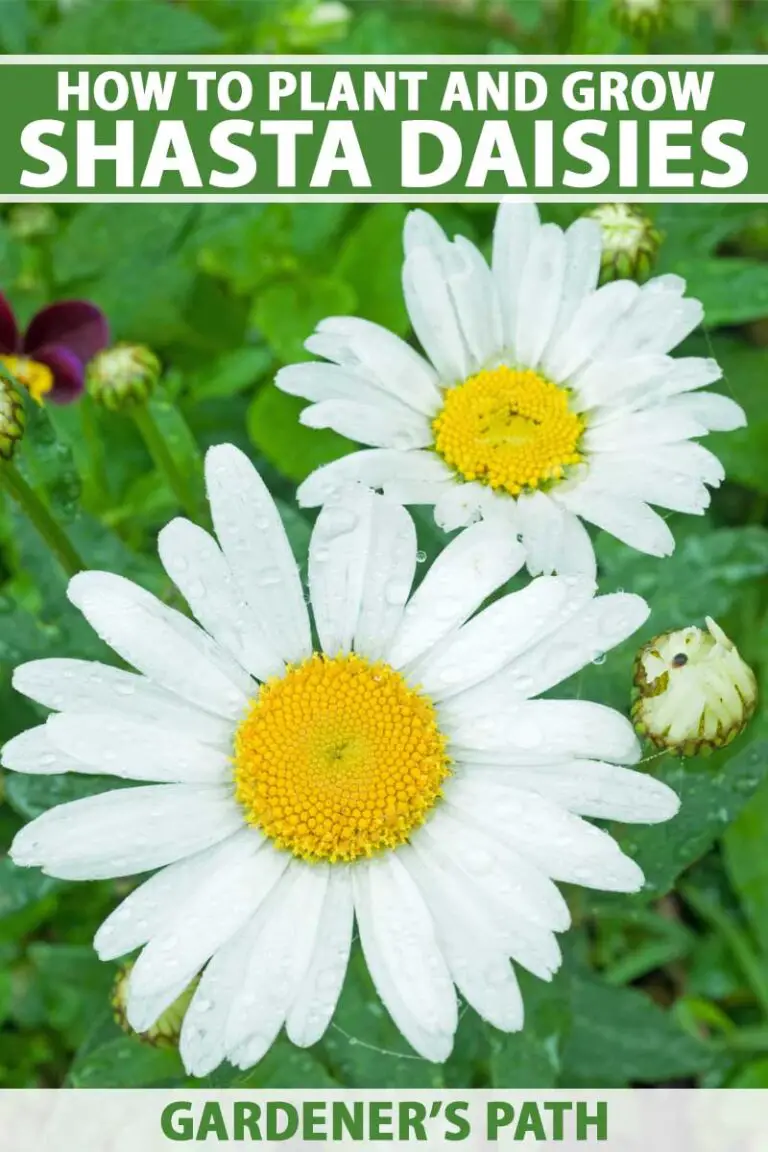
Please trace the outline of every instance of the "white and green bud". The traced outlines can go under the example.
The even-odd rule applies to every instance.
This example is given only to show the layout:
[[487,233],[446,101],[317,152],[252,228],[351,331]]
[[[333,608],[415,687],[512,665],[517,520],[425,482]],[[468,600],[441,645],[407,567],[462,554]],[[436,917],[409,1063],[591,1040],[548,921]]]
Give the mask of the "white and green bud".
[[131,1035],[137,1035],[142,1042],[153,1047],[168,1049],[173,1049],[178,1047],[183,1021],[199,982],[197,977],[145,1033],[135,1033],[127,1020],[127,1006],[129,979],[133,964],[129,963],[121,968],[115,981],[112,996],[112,1007],[115,1021],[124,1032]]
[[644,39],[664,29],[669,22],[671,15],[671,0],[613,0],[612,15],[614,23],[623,31],[636,39]]
[[52,236],[58,229],[58,216],[50,205],[34,203],[22,203],[11,207],[8,216],[8,230],[13,238],[22,241],[32,241]]
[[121,343],[99,353],[89,362],[86,375],[86,386],[89,393],[97,403],[112,411],[126,411],[147,401],[156,386],[161,374],[161,365],[157,356],[146,346]]
[[706,617],[706,630],[694,626],[658,635],[642,648],[636,657],[632,717],[637,732],[656,746],[683,756],[706,755],[727,745],[742,732],[755,710],[757,698],[757,685],[754,673],[741,657],[734,644],[711,618]]
[[24,403],[21,395],[14,385],[4,375],[0,374],[0,460],[11,461],[17,446],[23,437],[26,423]]
[[661,243],[661,235],[650,219],[629,204],[601,204],[586,214],[600,225],[602,236],[601,271],[601,283],[618,279],[631,279],[641,282],[649,277]]

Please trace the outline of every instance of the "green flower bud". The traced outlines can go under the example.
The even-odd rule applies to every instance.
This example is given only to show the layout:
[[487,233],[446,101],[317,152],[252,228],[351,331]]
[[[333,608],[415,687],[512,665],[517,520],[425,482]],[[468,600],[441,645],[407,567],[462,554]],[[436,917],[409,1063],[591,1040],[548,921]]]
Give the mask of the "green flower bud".
[[47,204],[29,203],[22,203],[11,207],[8,216],[8,226],[11,236],[15,239],[22,241],[29,241],[51,236],[58,230],[58,218],[53,208]]
[[671,0],[613,0],[612,17],[616,26],[629,35],[642,40],[664,29],[670,21],[671,13]]
[[88,364],[86,376],[86,388],[95,401],[112,411],[124,411],[146,402],[158,382],[161,372],[161,364],[156,355],[146,346],[126,344],[116,345],[97,354]]
[[727,745],[741,733],[755,710],[757,697],[756,677],[732,642],[711,618],[706,617],[706,630],[694,626],[661,634],[645,645],[636,656],[632,718],[636,730],[659,748],[670,750],[682,756],[706,755]]
[[0,459],[10,461],[13,456],[17,446],[23,437],[26,421],[24,403],[21,394],[5,376],[0,375]]
[[199,982],[197,977],[145,1033],[135,1033],[128,1022],[127,1013],[128,981],[133,964],[128,963],[120,969],[113,988],[112,999],[112,1007],[115,1021],[124,1032],[131,1035],[137,1035],[142,1042],[153,1047],[169,1049],[177,1048],[184,1019]]
[[588,218],[597,220],[602,232],[601,283],[617,279],[633,279],[641,283],[650,275],[661,241],[661,235],[649,219],[629,204],[601,204],[586,214]]

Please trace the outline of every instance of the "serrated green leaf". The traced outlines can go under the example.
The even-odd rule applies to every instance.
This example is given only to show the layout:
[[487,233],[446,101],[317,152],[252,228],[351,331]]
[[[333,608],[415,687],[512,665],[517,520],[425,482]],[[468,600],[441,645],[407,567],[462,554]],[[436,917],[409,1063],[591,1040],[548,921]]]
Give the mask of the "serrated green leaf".
[[48,29],[42,38],[38,51],[46,53],[71,54],[114,54],[117,48],[124,54],[148,52],[147,29],[152,29],[152,52],[189,53],[211,51],[219,45],[220,35],[215,28],[193,12],[182,6],[164,4],[156,0],[142,0],[141,5],[128,0],[99,0],[98,3],[79,3],[66,13],[65,18]]
[[687,260],[676,263],[675,272],[686,280],[688,293],[700,300],[704,308],[704,324],[708,328],[739,324],[768,315],[768,264],[734,257],[734,258]]
[[340,278],[352,287],[356,295],[358,314],[387,328],[400,335],[405,335],[409,328],[409,321],[403,298],[401,278],[403,257],[403,228],[407,211],[402,206],[386,204],[370,208],[359,225],[348,237],[343,245],[335,271]]
[[490,1040],[491,1051],[490,1062],[491,1083],[494,1088],[512,1089],[550,1088],[557,1084],[562,1062],[562,1052],[570,1027],[571,1013],[567,982],[558,976],[550,983],[542,982],[521,971],[517,971],[525,1012],[525,1025],[521,1032],[506,1035],[492,1030]]
[[69,1082],[73,1088],[135,1088],[179,1085],[186,1078],[178,1051],[151,1047],[132,1036],[121,1036],[94,1049],[76,1060],[69,1073]]

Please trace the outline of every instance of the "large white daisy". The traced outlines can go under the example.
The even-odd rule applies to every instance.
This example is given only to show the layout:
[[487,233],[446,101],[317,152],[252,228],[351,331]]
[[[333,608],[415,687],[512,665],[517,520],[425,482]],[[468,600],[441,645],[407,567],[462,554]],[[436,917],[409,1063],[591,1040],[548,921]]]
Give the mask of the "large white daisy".
[[530,573],[594,573],[594,553],[583,519],[641,551],[663,557],[675,547],[668,525],[650,506],[702,514],[724,474],[718,459],[694,440],[711,430],[730,430],[744,423],[744,412],[731,398],[701,390],[722,375],[715,360],[691,357],[673,359],[668,353],[703,320],[700,302],[683,296],[686,282],[674,274],[657,277],[641,287],[626,279],[598,288],[602,236],[597,222],[580,218],[565,233],[554,224],[540,224],[535,205],[515,202],[500,206],[494,231],[492,267],[464,237],[450,242],[436,222],[422,210],[409,213],[405,229],[404,293],[412,324],[428,360],[380,326],[352,317],[324,319],[305,347],[328,362],[294,364],[278,373],[277,387],[313,402],[300,416],[308,427],[332,428],[359,443],[372,446],[316,470],[299,489],[299,501],[308,507],[324,503],[343,483],[358,480],[406,504],[434,504],[436,522],[450,531],[481,517],[501,514],[524,545]]
[[555,934],[567,928],[570,914],[553,880],[631,892],[644,882],[639,867],[583,815],[643,822],[664,821],[678,810],[677,796],[659,781],[623,766],[638,761],[639,746],[628,719],[601,705],[577,700],[533,699],[636,630],[647,616],[645,601],[626,593],[595,598],[591,580],[545,576],[477,611],[523,564],[523,548],[495,523],[478,523],[450,543],[412,594],[418,549],[413,523],[403,507],[358,485],[322,509],[310,542],[309,570],[313,628],[300,576],[276,507],[258,474],[238,450],[224,445],[207,454],[207,483],[216,537],[179,518],[164,528],[158,544],[163,564],[199,623],[195,623],[122,577],[96,571],[75,576],[69,598],[132,671],[70,659],[39,660],[16,669],[15,687],[54,713],[4,746],[3,765],[26,773],[107,773],[145,783],[57,806],[23,828],[12,845],[13,860],[68,880],[103,879],[156,871],[123,901],[100,928],[94,945],[105,960],[143,949],[131,972],[127,1016],[135,1029],[146,1030],[204,968],[184,1024],[180,1049],[189,1072],[202,1076],[226,1058],[244,1068],[261,1059],[283,1027],[296,1045],[313,1045],[328,1028],[343,984],[355,920],[367,963],[383,1002],[404,1036],[428,1060],[447,1058],[457,1023],[457,988],[487,1021],[507,1031],[522,1028],[523,1010],[513,963],[549,980],[561,961]]

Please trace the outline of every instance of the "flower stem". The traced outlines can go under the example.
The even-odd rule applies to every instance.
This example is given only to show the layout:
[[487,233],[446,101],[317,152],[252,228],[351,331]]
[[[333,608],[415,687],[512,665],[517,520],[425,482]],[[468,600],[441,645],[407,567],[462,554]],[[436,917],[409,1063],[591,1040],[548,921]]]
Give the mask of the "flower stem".
[[86,568],[85,564],[72,545],[67,536],[38,495],[27,483],[11,463],[5,462],[0,465],[0,484],[22,509],[59,562],[66,573],[71,577]]
[[197,521],[199,513],[193,496],[182,474],[178,468],[147,405],[141,404],[131,412],[150,455],[158,470],[163,473],[178,502],[192,520]]

